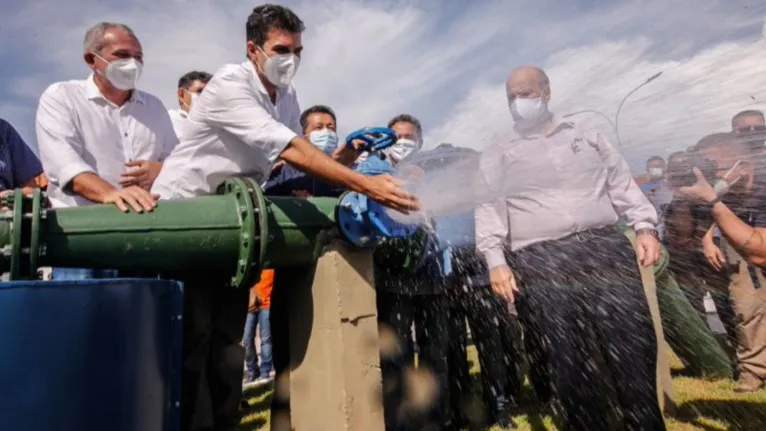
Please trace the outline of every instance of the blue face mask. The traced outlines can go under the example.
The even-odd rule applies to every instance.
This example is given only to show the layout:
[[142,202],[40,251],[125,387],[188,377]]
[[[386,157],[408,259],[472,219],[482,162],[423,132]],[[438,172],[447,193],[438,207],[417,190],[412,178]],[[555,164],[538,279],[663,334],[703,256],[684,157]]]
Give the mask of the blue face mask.
[[329,155],[333,153],[337,149],[338,139],[336,132],[328,129],[319,130],[313,131],[309,134],[309,139],[311,143],[320,149],[320,150]]

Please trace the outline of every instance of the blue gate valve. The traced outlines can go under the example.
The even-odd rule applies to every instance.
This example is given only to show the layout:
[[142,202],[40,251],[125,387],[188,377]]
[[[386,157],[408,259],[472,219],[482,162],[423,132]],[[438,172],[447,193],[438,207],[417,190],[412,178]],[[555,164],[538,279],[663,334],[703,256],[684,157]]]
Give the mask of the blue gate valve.
[[377,202],[359,193],[350,192],[341,196],[336,215],[340,231],[347,240],[358,247],[373,247],[381,243],[384,238],[403,238],[412,236],[419,229],[419,224],[415,223],[410,224],[398,222],[389,216],[387,209]]
[[354,170],[364,175],[394,174],[395,169],[382,151],[383,150],[395,144],[397,139],[395,132],[389,128],[377,127],[368,127],[356,131],[348,135],[346,139],[346,145],[353,145],[352,141],[356,140],[360,140],[364,142],[363,146],[358,150],[369,152],[366,159],[357,163]]
[[375,153],[392,146],[397,142],[396,132],[389,128],[381,127],[367,127],[353,132],[346,137],[346,145],[351,146],[353,145],[352,141],[357,140],[363,141],[364,143],[360,151],[365,151],[371,153]]

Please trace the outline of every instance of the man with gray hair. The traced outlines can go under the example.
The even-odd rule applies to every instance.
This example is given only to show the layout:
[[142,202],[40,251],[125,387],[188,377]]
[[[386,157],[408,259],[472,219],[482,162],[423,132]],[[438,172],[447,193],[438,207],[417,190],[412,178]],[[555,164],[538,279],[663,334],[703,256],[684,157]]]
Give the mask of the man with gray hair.
[[[519,315],[525,327],[539,330],[547,348],[555,388],[563,409],[566,430],[610,430],[602,406],[609,405],[600,386],[604,380],[612,380],[617,392],[616,406],[621,410],[624,428],[661,431],[665,428],[657,397],[656,382],[657,341],[637,262],[647,268],[658,260],[660,248],[656,229],[657,213],[634,181],[627,163],[602,134],[559,119],[548,110],[551,93],[548,77],[540,68],[520,66],[509,75],[506,88],[516,136],[487,148],[480,158],[480,182],[494,198],[476,208],[476,243],[489,268],[491,288],[509,303],[518,299]],[[621,216],[636,233],[635,251],[630,241],[615,225]],[[597,373],[594,364],[594,345],[604,358],[606,379]]]
[[[89,29],[85,35],[83,59],[92,73],[88,78],[54,83],[45,90],[40,98],[36,121],[36,131],[42,165],[49,178],[48,197],[53,208],[81,206],[97,203],[113,203],[122,211],[127,213],[129,207],[136,212],[150,211],[156,206],[155,197],[148,192],[164,161],[178,141],[166,109],[160,100],[152,95],[136,89],[144,62],[142,47],[134,32],[127,25],[115,23],[99,23]],[[63,277],[89,278],[98,275],[89,270],[69,271],[58,270]]]

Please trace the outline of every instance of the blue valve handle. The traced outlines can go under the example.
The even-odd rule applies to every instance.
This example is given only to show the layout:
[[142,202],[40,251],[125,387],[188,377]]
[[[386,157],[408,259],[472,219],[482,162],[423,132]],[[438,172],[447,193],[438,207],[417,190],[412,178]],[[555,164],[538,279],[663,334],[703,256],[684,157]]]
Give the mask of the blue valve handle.
[[347,146],[353,146],[352,141],[355,140],[360,140],[364,142],[364,144],[361,151],[376,152],[392,146],[396,143],[397,139],[396,132],[389,128],[381,127],[367,127],[353,132],[347,136],[345,141]]

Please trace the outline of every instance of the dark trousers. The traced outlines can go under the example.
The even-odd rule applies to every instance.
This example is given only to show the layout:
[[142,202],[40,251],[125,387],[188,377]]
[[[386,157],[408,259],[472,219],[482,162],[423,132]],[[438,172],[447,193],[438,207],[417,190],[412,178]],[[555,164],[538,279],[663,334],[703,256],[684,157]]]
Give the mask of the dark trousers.
[[546,405],[553,397],[551,385],[551,376],[549,360],[549,347],[546,343],[546,339],[539,324],[544,318],[546,310],[539,307],[530,306],[529,302],[523,295],[517,298],[514,305],[517,312],[518,322],[522,326],[524,355],[528,365],[528,373],[531,385],[539,402]]
[[201,276],[179,276],[184,283],[183,351],[182,380],[181,421],[181,431],[197,430],[227,431],[236,429],[240,421],[239,406],[242,394],[244,350],[241,343],[247,312],[249,294],[248,289],[228,286],[225,280]]
[[[383,399],[386,430],[431,429],[439,429],[448,419],[445,396],[449,386],[448,361],[450,316],[446,301],[446,295],[441,294],[425,295],[406,295],[383,291],[378,291],[377,296],[379,326],[391,329],[398,338],[400,346],[398,354],[381,356],[381,370],[383,382]],[[414,356],[411,329],[413,322],[418,350],[418,369],[427,371],[435,380],[435,393],[432,402],[422,410],[406,403],[407,386],[411,383],[406,380],[406,372],[414,367]]]
[[275,431],[288,431],[292,430],[290,411],[290,401],[289,384],[291,363],[290,358],[290,333],[289,329],[290,309],[290,298],[291,288],[298,283],[304,283],[306,269],[285,268],[274,272],[274,286],[272,292],[269,318],[271,327],[272,343],[272,361],[275,374],[275,380],[274,390],[271,401],[270,430]]
[[450,387],[449,392],[451,409],[458,423],[464,423],[469,419],[463,414],[470,403],[471,381],[466,349],[467,345],[467,321],[477,350],[481,374],[483,402],[487,409],[486,413],[491,423],[508,424],[509,408],[518,402],[521,385],[519,345],[521,334],[517,319],[510,314],[506,304],[486,286],[475,286],[465,290],[460,286],[456,286],[450,305],[452,329],[449,357]]
[[[613,228],[591,230],[562,239],[535,244],[510,255],[510,265],[516,272],[523,300],[530,309],[543,311],[532,315],[533,323],[540,329],[547,345],[554,386],[563,410],[564,430],[598,431],[615,429],[604,409],[611,403],[621,415],[624,429],[640,431],[664,430],[665,426],[658,402],[656,388],[656,370],[657,342],[633,247],[627,238]],[[617,398],[610,403],[607,395],[613,389]]]

